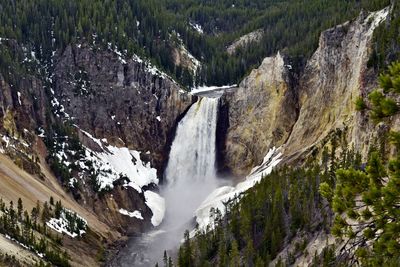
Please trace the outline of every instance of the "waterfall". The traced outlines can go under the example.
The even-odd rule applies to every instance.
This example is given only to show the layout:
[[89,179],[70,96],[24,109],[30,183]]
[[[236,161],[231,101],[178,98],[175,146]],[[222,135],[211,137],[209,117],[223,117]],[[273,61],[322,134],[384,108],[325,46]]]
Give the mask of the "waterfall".
[[216,152],[215,148],[216,138],[216,127],[219,98],[200,98],[189,110],[178,126],[175,138],[171,148],[168,165],[166,172],[166,181],[173,184],[184,182],[183,179],[192,181],[197,180],[204,182],[215,177],[215,162]]
[[219,95],[210,97],[200,97],[198,101],[192,105],[183,119],[179,122],[174,140],[172,144],[167,168],[165,174],[166,184],[161,189],[161,195],[165,198],[166,212],[163,222],[158,229],[145,234],[138,238],[132,240],[132,244],[127,246],[126,250],[120,251],[120,255],[111,266],[154,266],[157,261],[161,264],[164,250],[172,251],[177,249],[186,229],[193,229],[195,211],[209,194],[221,184],[216,175],[215,165],[216,157],[216,131],[219,100]]
[[216,156],[216,132],[219,98],[200,98],[189,110],[185,116],[178,125],[175,138],[172,144],[168,164],[165,175],[167,184],[162,192],[166,202],[167,211],[164,223],[165,228],[180,229],[184,227],[189,228],[187,224],[193,217],[195,211],[210,192],[217,187],[217,183],[215,166]]

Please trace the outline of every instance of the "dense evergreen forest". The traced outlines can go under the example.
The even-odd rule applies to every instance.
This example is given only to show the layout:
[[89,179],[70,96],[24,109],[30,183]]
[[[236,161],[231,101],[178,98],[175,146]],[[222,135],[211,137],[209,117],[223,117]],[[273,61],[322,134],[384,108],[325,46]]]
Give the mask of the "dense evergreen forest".
[[[319,35],[321,31],[355,17],[362,9],[373,11],[389,5],[389,0],[341,0],[337,1],[315,0],[300,1],[294,0],[279,1],[271,0],[200,0],[75,0],[68,1],[52,0],[7,0],[0,3],[0,37],[14,39],[35,52],[36,57],[48,62],[53,55],[53,51],[62,50],[71,43],[88,42],[99,47],[108,48],[109,43],[127,56],[134,53],[148,58],[159,67],[187,86],[192,86],[192,79],[187,79],[188,70],[175,65],[171,53],[171,47],[176,46],[182,41],[190,52],[204,64],[196,76],[196,82],[219,85],[238,82],[251,68],[258,65],[264,57],[281,50],[301,62],[303,58],[308,57],[316,47]],[[240,36],[258,29],[263,29],[264,35],[260,42],[242,48],[230,57],[226,51],[226,47]],[[12,66],[15,70],[21,69],[21,61],[15,62],[15,50],[2,48],[0,63],[2,73],[7,73]],[[192,25],[200,25],[204,33],[198,32]]]

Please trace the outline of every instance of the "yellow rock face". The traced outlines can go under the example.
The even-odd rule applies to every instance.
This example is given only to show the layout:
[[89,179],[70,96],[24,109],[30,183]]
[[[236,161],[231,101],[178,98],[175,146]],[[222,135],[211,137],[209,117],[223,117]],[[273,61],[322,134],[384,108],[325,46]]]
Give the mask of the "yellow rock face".
[[388,16],[388,9],[374,13],[361,15],[357,20],[337,26],[322,33],[320,39],[318,49],[297,76],[279,53],[274,57],[266,58],[258,69],[254,70],[241,84],[238,90],[231,95],[225,97],[229,107],[229,126],[225,143],[226,153],[224,163],[235,175],[243,175],[248,173],[251,168],[260,163],[265,155],[272,146],[283,146],[284,159],[289,160],[295,160],[307,154],[334,130],[346,128],[348,143],[355,146],[356,150],[364,150],[376,131],[373,126],[364,115],[356,112],[354,102],[359,95],[366,96],[376,85],[376,73],[366,67],[371,53],[371,46],[374,29]]
[[296,96],[289,84],[288,77],[288,66],[285,66],[284,59],[279,53],[277,56],[266,58],[258,69],[254,70],[240,85],[238,89],[231,95],[225,96],[229,102],[229,127],[226,142],[226,164],[233,171],[235,175],[241,175],[245,174],[255,165],[259,163],[265,155],[259,151],[267,151],[271,145],[282,145],[287,139],[297,116],[296,107]]

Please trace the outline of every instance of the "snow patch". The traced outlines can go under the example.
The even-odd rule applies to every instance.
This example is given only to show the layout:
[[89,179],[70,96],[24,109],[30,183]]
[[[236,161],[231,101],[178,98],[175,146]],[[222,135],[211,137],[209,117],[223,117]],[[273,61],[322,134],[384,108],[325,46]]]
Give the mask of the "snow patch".
[[[117,147],[109,145],[105,142],[93,137],[92,135],[82,130],[81,131],[90,138],[102,148],[104,152],[95,152],[86,147],[85,150],[86,161],[91,161],[95,170],[98,174],[97,178],[100,186],[100,190],[108,187],[113,188],[113,182],[118,179],[123,175],[127,177],[130,181],[124,186],[130,186],[140,193],[142,192],[141,188],[152,183],[158,184],[157,171],[149,165],[151,163],[143,163],[140,157],[140,152],[123,147]],[[88,168],[84,163],[84,162],[79,162],[82,169]]]
[[130,212],[124,209],[119,209],[119,213],[123,214],[124,215],[128,216],[132,218],[136,218],[142,220],[143,220],[143,218],[140,211],[136,210],[132,212]]
[[144,194],[146,202],[145,202],[147,206],[152,210],[153,215],[151,219],[151,223],[156,227],[156,226],[160,225],[164,217],[165,211],[165,201],[163,197],[156,193],[151,191],[145,191]]
[[224,90],[233,88],[237,87],[237,84],[232,84],[234,85],[216,86],[200,86],[192,89],[190,93],[193,95],[195,95],[201,93],[216,91],[220,90]]
[[62,234],[64,233],[68,235],[73,238],[80,236],[85,233],[86,233],[86,231],[82,229],[76,229],[76,221],[72,226],[69,220],[68,222],[67,216],[76,216],[77,219],[82,220],[84,228],[85,230],[87,227],[87,221],[75,213],[69,210],[65,209],[61,212],[60,218],[51,218],[46,224],[48,227]]
[[18,90],[17,94],[18,98],[18,102],[21,107],[22,105],[21,98],[21,94]]
[[198,23],[189,22],[189,25],[196,31],[200,34],[204,34],[204,31],[201,25],[197,24]]
[[9,137],[4,135],[3,137],[2,135],[2,139],[5,143],[5,148],[7,148],[9,146],[10,142],[10,138]]
[[[213,227],[212,222],[210,218],[210,211],[212,208],[220,210],[222,214],[225,212],[223,203],[240,196],[243,193],[254,186],[256,183],[260,182],[262,178],[271,173],[274,167],[277,166],[282,159],[282,154],[279,148],[272,147],[269,151],[265,157],[262,164],[252,169],[252,170],[245,180],[234,187],[230,186],[226,186],[215,189],[203,202],[200,206],[195,212],[196,220],[198,224],[200,230],[206,230],[208,226]],[[194,234],[195,232],[190,233]]]
[[39,134],[38,133],[38,137],[45,138],[45,132],[43,128],[41,126],[38,130]]

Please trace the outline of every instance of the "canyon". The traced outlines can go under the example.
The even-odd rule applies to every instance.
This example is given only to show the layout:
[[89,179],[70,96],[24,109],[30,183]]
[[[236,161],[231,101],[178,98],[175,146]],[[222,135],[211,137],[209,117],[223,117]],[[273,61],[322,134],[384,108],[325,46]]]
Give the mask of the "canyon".
[[[17,202],[17,195],[21,197],[26,207],[33,208],[38,200],[45,203],[51,197],[61,199],[64,205],[86,219],[93,233],[87,238],[80,239],[62,238],[74,266],[97,266],[97,253],[105,248],[112,252],[107,257],[109,266],[127,266],[134,261],[137,266],[149,266],[148,255],[153,255],[151,261],[160,260],[164,249],[173,250],[178,246],[185,229],[193,230],[194,220],[204,228],[209,208],[220,208],[222,203],[234,194],[248,189],[274,168],[287,164],[300,165],[311,158],[318,159],[336,131],[342,131],[348,144],[361,152],[365,160],[368,146],[387,128],[372,123],[367,115],[356,111],[354,102],[360,96],[364,98],[376,87],[377,71],[368,67],[374,30],[388,18],[390,7],[374,13],[361,13],[358,18],[322,32],[318,48],[307,62],[298,64],[282,52],[267,58],[238,85],[213,95],[190,93],[166,74],[138,56],[128,57],[116,49],[98,49],[85,42],[69,45],[63,51],[55,52],[51,62],[47,62],[46,79],[41,80],[33,75],[27,75],[15,86],[0,74],[0,144],[1,153],[0,175],[5,181],[0,191],[4,200]],[[69,181],[61,181],[50,167],[49,158],[64,164],[69,171]],[[2,44],[12,48],[23,55],[25,50],[12,40],[1,40]],[[99,191],[93,190],[92,179],[93,172],[103,179],[96,181]],[[38,256],[33,254],[22,261],[27,265],[32,264]],[[392,122],[393,126],[399,125],[398,118]],[[76,140],[80,144],[77,150],[73,145]],[[59,124],[61,130],[51,127]],[[61,125],[70,125],[66,130]],[[84,156],[77,159],[79,152]]]

